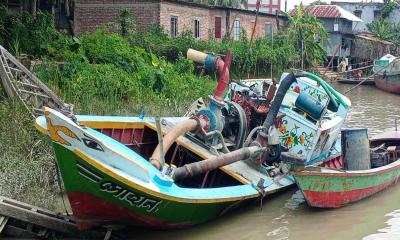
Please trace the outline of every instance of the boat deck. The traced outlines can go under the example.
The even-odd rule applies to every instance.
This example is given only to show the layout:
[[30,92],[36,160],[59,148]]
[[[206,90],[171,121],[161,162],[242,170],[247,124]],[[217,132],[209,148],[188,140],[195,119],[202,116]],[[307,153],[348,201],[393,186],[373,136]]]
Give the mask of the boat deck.
[[[260,169],[256,169],[244,161],[239,161],[220,168],[223,171],[238,180],[244,184],[248,184],[250,183],[256,185],[259,183],[260,179],[263,179],[264,183],[264,189],[267,193],[272,193],[277,191],[282,188],[287,187],[294,184],[294,180],[292,176],[288,175],[271,178],[268,174],[263,172],[261,168]],[[181,145],[190,149],[203,158],[206,159],[217,155],[217,152],[211,151],[205,146],[202,146],[194,142],[187,136],[180,136],[177,142]],[[164,118],[162,122],[162,128],[163,132],[167,133],[174,125],[188,118]]]

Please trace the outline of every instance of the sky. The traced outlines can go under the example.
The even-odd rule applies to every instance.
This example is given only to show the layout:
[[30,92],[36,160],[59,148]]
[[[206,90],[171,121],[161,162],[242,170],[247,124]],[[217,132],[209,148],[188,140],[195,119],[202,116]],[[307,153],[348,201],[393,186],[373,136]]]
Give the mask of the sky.
[[[293,9],[295,5],[299,5],[301,1],[303,4],[303,5],[307,5],[315,0],[286,0],[287,2],[287,10]],[[335,1],[356,2],[362,2],[360,1],[368,2],[372,1],[373,2],[382,2],[382,0],[333,0]],[[281,10],[285,10],[285,0],[281,0]],[[332,2],[330,0],[329,0],[324,1],[328,3]]]

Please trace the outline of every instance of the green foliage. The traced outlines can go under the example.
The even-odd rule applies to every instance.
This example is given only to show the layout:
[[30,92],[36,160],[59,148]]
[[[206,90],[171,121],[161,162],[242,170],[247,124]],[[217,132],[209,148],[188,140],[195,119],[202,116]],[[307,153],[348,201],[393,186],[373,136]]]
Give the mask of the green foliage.
[[251,50],[249,50],[249,41],[245,32],[242,32],[240,41],[235,41],[227,38],[222,41],[210,40],[206,41],[202,40],[196,40],[191,32],[184,32],[176,38],[169,38],[161,27],[153,25],[148,32],[138,33],[131,39],[131,44],[136,45],[140,45],[146,50],[164,58],[170,62],[176,62],[179,56],[185,56],[188,48],[193,48],[200,51],[224,54],[229,50],[233,52],[234,57],[231,67],[231,72],[234,78],[244,77],[247,75],[263,75],[270,74],[270,66],[273,65],[276,73],[279,74],[286,69],[294,66],[293,63],[298,57],[299,51],[294,47],[293,43],[287,40],[286,32],[281,32],[275,35],[273,41],[271,36],[263,38],[255,38],[252,44]]
[[321,0],[316,0],[312,2],[311,1],[310,5],[327,5],[329,4],[325,1]]
[[25,12],[18,14],[12,13],[8,13],[4,7],[0,7],[0,30],[3,29],[0,33],[0,37],[2,45],[11,50],[17,55],[21,52],[36,56],[43,56],[47,55],[52,56],[60,55],[56,52],[65,52],[73,44],[72,40],[55,29],[54,20],[51,14],[46,12],[38,12],[35,18],[29,13]]
[[318,20],[315,16],[310,15],[304,12],[302,4],[300,4],[297,9],[295,17],[289,14],[285,14],[288,18],[289,29],[288,30],[289,39],[292,40],[296,48],[301,50],[303,47],[303,58],[306,65],[314,65],[314,63],[323,63],[326,59],[326,54],[323,48],[323,44],[328,40],[328,35],[326,30],[322,22]]
[[[139,106],[145,106],[151,108],[155,111],[173,109],[166,114],[170,115],[180,111],[177,106],[190,104],[196,98],[211,93],[215,83],[204,77],[198,77],[193,74],[194,67],[192,63],[179,55],[174,65],[139,46],[131,45],[127,39],[116,33],[108,32],[104,28],[92,33],[87,33],[80,38],[78,48],[73,51],[64,65],[58,65],[51,61],[46,62],[36,70],[38,77],[54,88],[59,89],[59,93],[69,102],[76,104],[78,109],[87,113],[93,113],[91,106],[95,101],[114,107],[107,110],[110,114],[122,106],[136,105],[131,112],[135,112]],[[99,114],[98,110],[93,112]]]
[[400,24],[395,24],[388,21],[384,19],[378,19],[369,24],[367,24],[368,30],[372,32],[377,38],[384,40],[390,41],[397,44],[400,44]]
[[381,17],[384,19],[388,18],[391,12],[395,9],[399,7],[400,7],[400,5],[398,1],[388,0],[390,1],[385,1],[381,10]]

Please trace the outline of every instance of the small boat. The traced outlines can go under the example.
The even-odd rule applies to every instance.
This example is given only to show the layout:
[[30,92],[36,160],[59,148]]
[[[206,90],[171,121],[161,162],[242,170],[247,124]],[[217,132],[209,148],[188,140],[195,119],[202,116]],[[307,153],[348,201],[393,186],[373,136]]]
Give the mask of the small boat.
[[375,85],[375,83],[374,79],[362,78],[341,78],[337,79],[337,82],[345,84],[352,84],[369,85]]
[[274,83],[263,81],[249,81],[229,84],[229,71],[230,53],[223,59],[189,49],[188,58],[201,63],[211,70],[219,70],[219,80],[215,94],[210,97],[209,105],[200,107],[192,117],[169,117],[160,119],[151,117],[124,117],[71,115],[67,116],[50,108],[46,108],[44,116],[37,117],[35,124],[36,128],[51,138],[61,176],[77,225],[82,229],[103,225],[135,225],[159,228],[181,228],[201,223],[217,217],[241,205],[258,200],[266,196],[294,185],[294,179],[288,172],[287,161],[296,161],[306,165],[337,159],[340,153],[335,144],[351,103],[346,97],[337,92],[317,76],[307,72],[284,74],[278,87]]
[[375,74],[374,80],[376,87],[385,91],[388,92],[400,94],[400,63],[399,58],[393,56],[388,54],[379,59],[374,61],[374,65],[373,70]]
[[[392,130],[377,135],[370,140],[371,152],[366,156],[369,161],[370,166],[364,168],[364,170],[345,170],[346,166],[342,158],[338,161],[336,165],[328,164],[321,164],[325,167],[306,167],[301,170],[295,170],[292,173],[299,188],[302,192],[309,206],[320,208],[338,208],[365,198],[385,189],[391,185],[396,184],[400,176],[400,131]],[[362,155],[357,147],[353,148],[354,156],[362,157]],[[352,163],[359,161],[356,158]],[[357,146],[360,143],[355,141]]]

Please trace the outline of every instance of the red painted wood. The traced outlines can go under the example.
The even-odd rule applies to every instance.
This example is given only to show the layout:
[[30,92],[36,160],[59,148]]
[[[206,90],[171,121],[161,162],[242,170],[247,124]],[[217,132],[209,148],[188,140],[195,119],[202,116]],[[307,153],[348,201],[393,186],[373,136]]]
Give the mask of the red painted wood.
[[221,39],[221,17],[215,17],[215,38],[219,39],[220,37]]
[[382,76],[379,75],[375,77],[375,83],[376,87],[385,91],[388,92],[400,94],[400,79],[396,82],[389,82]]
[[130,144],[132,143],[133,135],[133,129],[124,129],[123,134],[122,132],[121,142],[124,144]]
[[[96,197],[90,194],[81,192],[69,192],[68,196],[74,216],[74,219],[77,223],[78,229],[87,229],[94,226],[103,225],[108,222],[126,222],[131,225],[146,226],[150,226],[160,228],[183,228],[191,225],[190,223],[184,224],[171,223],[134,212],[128,209]],[[97,220],[102,218],[102,221]]]
[[397,178],[395,178],[390,181],[384,184],[376,186],[363,189],[360,189],[342,192],[323,192],[306,190],[302,191],[309,205],[316,207],[323,208],[337,208],[341,207],[346,204],[356,201],[360,200],[382,190],[396,182]]

